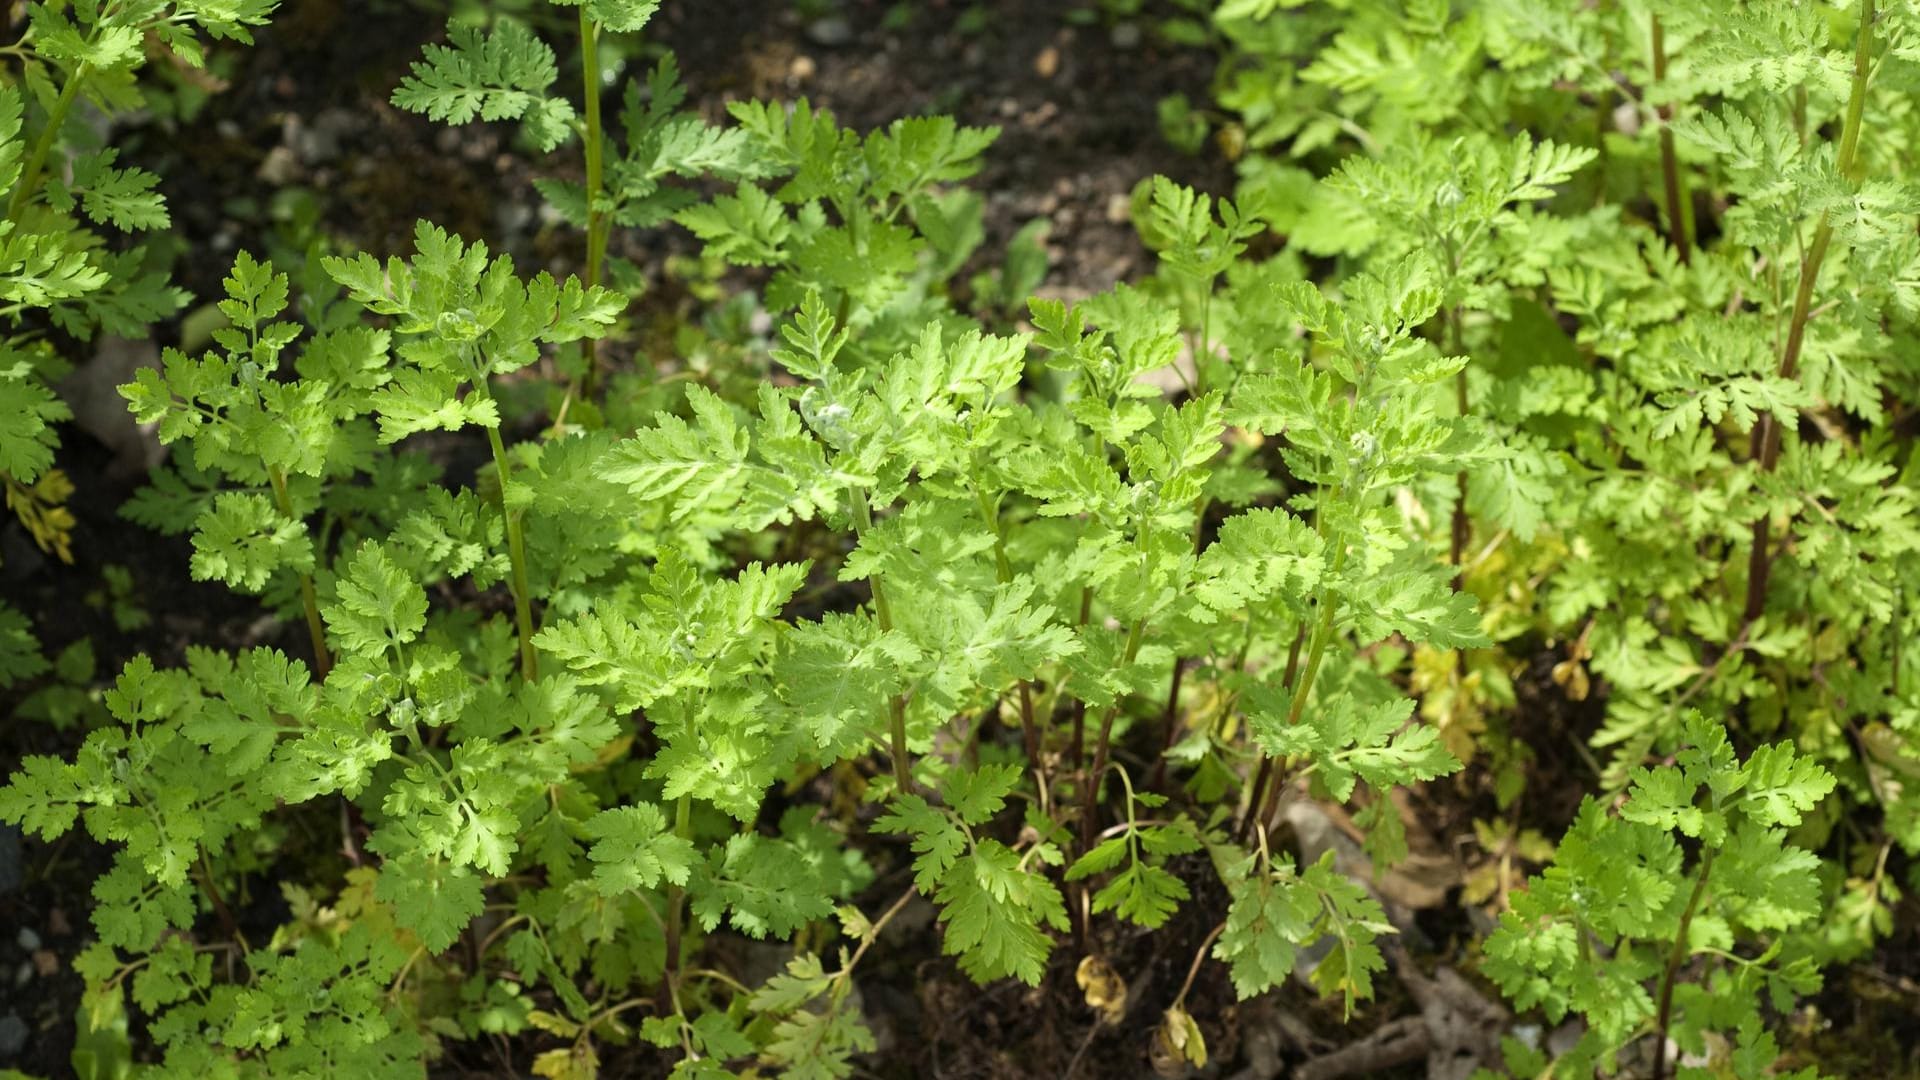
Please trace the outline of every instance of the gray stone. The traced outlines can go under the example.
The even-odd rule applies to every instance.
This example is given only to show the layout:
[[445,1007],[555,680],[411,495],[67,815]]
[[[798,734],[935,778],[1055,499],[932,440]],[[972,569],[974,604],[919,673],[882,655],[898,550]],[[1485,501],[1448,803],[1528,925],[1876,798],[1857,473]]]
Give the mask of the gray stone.
[[19,1054],[25,1049],[30,1032],[25,1022],[16,1014],[10,1012],[0,1018],[0,1059],[11,1058]]
[[828,47],[837,47],[851,43],[855,36],[851,23],[845,18],[838,16],[829,16],[814,21],[807,26],[805,31],[808,38],[817,44]]

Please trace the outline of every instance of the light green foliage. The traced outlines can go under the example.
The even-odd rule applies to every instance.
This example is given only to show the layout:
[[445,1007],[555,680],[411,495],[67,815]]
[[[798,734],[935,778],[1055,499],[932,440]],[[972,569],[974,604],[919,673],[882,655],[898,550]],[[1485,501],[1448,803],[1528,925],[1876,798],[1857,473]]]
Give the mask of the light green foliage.
[[[541,343],[563,344],[604,333],[618,315],[619,301],[604,289],[584,287],[576,277],[558,282],[544,270],[527,282],[516,277],[510,256],[489,257],[485,243],[470,243],[422,221],[415,233],[416,254],[408,261],[390,257],[385,264],[364,252],[352,259],[330,258],[322,262],[328,274],[370,312],[392,317],[408,367],[396,373],[392,384],[373,395],[383,441],[392,442],[419,431],[442,427],[455,429],[468,423],[494,427],[500,420],[484,381],[489,376],[515,372],[538,357]],[[475,388],[466,395],[457,392],[468,382]]]
[[488,33],[474,27],[455,24],[448,27],[449,45],[427,45],[422,60],[413,63],[412,72],[392,93],[394,105],[427,115],[429,119],[459,125],[478,119],[488,121],[521,119],[531,141],[542,151],[551,151],[569,136],[574,110],[567,98],[547,96],[558,74],[553,50],[519,22],[506,21]]
[[[1421,788],[1503,813],[1477,822],[1476,896],[1508,905],[1476,956],[1514,1008],[1584,1025],[1560,1062],[1512,1042],[1514,1074],[1613,1071],[1667,1036],[1726,1076],[1762,1077],[1780,1054],[1779,1015],[1895,930],[1902,860],[1920,848],[1912,582],[1920,566],[1911,429],[1920,253],[1908,156],[1919,22],[1899,4],[1861,30],[1850,5],[1233,0],[1166,25],[1227,50],[1209,123],[1241,172],[1225,195],[1150,177],[1130,203],[1152,272],[1088,296],[1049,288],[1038,226],[953,296],[989,226],[975,177],[998,132],[922,115],[860,133],[808,102],[733,102],[722,125],[691,109],[671,56],[620,89],[614,125],[599,120],[605,38],[646,29],[652,0],[582,0],[550,17],[454,23],[392,94],[395,105],[450,124],[516,120],[541,154],[582,136],[584,174],[556,166],[537,187],[588,245],[579,277],[557,277],[424,221],[404,253],[341,252],[290,278],[244,252],[233,260],[210,345],[167,349],[121,391],[173,455],[124,514],[191,540],[187,575],[259,597],[288,627],[236,652],[190,643],[176,665],[139,657],[98,687],[90,648],[41,649],[18,611],[0,606],[0,686],[33,685],[22,712],[76,731],[72,757],[28,756],[0,794],[0,817],[45,840],[82,828],[109,852],[80,969],[96,1014],[145,1024],[147,1076],[425,1076],[456,1039],[534,1046],[536,1075],[591,1079],[618,1045],[675,1077],[851,1077],[876,1045],[857,986],[917,907],[958,973],[1056,991],[1078,943],[1112,964],[1195,965],[1177,992],[1140,969],[1115,973],[1175,1000],[1157,1037],[1193,1063],[1219,993],[1338,999],[1345,1015],[1386,986],[1390,922],[1357,858],[1289,851],[1283,800],[1340,807],[1379,875],[1413,847]],[[182,299],[88,231],[168,228],[157,181],[114,151],[61,145],[60,86],[121,109],[153,41],[197,62],[193,33],[243,38],[265,7],[31,7],[27,91],[0,90],[0,185],[21,192],[0,242],[0,295],[68,334],[139,329]],[[0,348],[0,473],[33,538],[63,554],[54,350],[17,334]],[[1600,716],[1594,789],[1569,825],[1531,792],[1556,690]],[[610,228],[691,231],[703,270],[668,274],[709,310],[628,312],[648,272],[606,255]],[[289,916],[263,941],[234,907],[276,879]],[[784,969],[757,985],[727,937],[783,946]]]
[[[1761,747],[1741,763],[1721,727],[1694,713],[1675,765],[1636,770],[1617,816],[1589,797],[1546,872],[1531,881],[1485,945],[1485,971],[1520,1008],[1540,1007],[1554,1021],[1573,1011],[1585,1017],[1590,1029],[1559,1067],[1583,1070],[1609,1064],[1657,1010],[1660,994],[1671,993],[1677,1011],[1671,1028],[1686,1052],[1698,1052],[1709,1032],[1739,1033],[1745,1042],[1760,1023],[1762,1000],[1782,1010],[1821,985],[1816,964],[1790,932],[1822,914],[1816,855],[1788,843],[1786,832],[1834,788],[1834,777],[1783,744]],[[1756,959],[1748,960],[1729,951],[1749,943],[1765,947]],[[1711,965],[1705,979],[1685,965],[1696,954]],[[1689,856],[1674,834],[1699,840],[1698,855]],[[1669,990],[1663,983],[1682,978],[1690,982]]]
[[1270,864],[1264,852],[1243,856],[1237,850],[1215,851],[1215,858],[1235,860],[1220,867],[1233,898],[1222,933],[1212,955],[1230,965],[1232,981],[1242,1000],[1285,984],[1294,970],[1300,949],[1323,942],[1326,952],[1311,969],[1310,980],[1323,996],[1341,996],[1349,1013],[1356,999],[1373,996],[1372,975],[1385,969],[1384,959],[1374,941],[1380,934],[1392,932],[1376,900],[1333,868],[1331,851],[1301,874],[1284,858]]
[[1166,802],[1162,796],[1142,792],[1130,799],[1128,824],[1119,835],[1105,840],[1079,857],[1066,869],[1065,880],[1074,881],[1113,871],[1113,875],[1092,899],[1094,913],[1114,912],[1120,918],[1150,929],[1160,928],[1190,894],[1185,882],[1165,867],[1166,859],[1200,850],[1202,841],[1191,820],[1182,817],[1169,824],[1140,825],[1133,817],[1133,803],[1153,810]]
[[[176,313],[187,301],[186,293],[167,284],[166,273],[147,267],[144,247],[116,245],[93,227],[125,232],[166,229],[171,221],[153,172],[119,164],[119,147],[100,146],[92,134],[76,139],[67,124],[74,103],[86,97],[108,116],[139,109],[145,102],[136,74],[151,56],[196,68],[205,65],[203,37],[250,42],[249,28],[266,24],[277,0],[246,0],[231,4],[27,5],[27,31],[15,51],[20,76],[0,88],[0,189],[8,192],[0,238],[0,298],[6,302],[4,332],[0,332],[0,483],[7,507],[41,549],[71,563],[72,515],[64,506],[73,486],[52,464],[59,442],[56,425],[71,415],[46,384],[72,368],[45,342],[45,322],[83,342],[99,333],[145,338],[148,325]],[[41,106],[29,119],[29,95]]]
[[975,772],[955,770],[942,786],[945,809],[931,805],[919,795],[901,795],[887,815],[875,823],[876,831],[909,835],[915,853],[916,886],[939,901],[945,932],[944,952],[958,956],[963,970],[980,982],[1012,976],[1037,986],[1053,943],[1046,929],[1065,930],[1066,912],[1061,893],[1037,868],[1061,861],[1059,849],[1042,840],[1021,853],[996,840],[975,838],[974,831],[1001,810],[1019,775],[1014,768],[990,768]]

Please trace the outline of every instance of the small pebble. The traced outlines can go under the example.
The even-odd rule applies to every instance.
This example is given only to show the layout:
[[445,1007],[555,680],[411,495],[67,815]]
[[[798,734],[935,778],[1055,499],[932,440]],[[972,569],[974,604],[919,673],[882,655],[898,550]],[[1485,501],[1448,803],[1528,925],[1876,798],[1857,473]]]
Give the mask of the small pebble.
[[10,1012],[0,1018],[0,1058],[13,1058],[25,1049],[30,1032],[26,1024],[17,1014]]
[[828,47],[836,47],[848,44],[854,40],[854,32],[849,20],[839,16],[829,16],[814,21],[807,26],[805,31],[808,38],[817,44]]
[[50,977],[56,974],[60,968],[60,960],[56,953],[48,949],[40,949],[33,952],[31,959],[39,975],[43,978]]
[[791,81],[796,83],[808,81],[816,74],[817,68],[815,62],[811,57],[804,55],[799,55],[792,60],[789,66],[788,76]]
[[496,205],[496,226],[503,235],[515,235],[526,231],[535,219],[535,209],[523,203],[507,201]]
[[1112,28],[1110,35],[1111,44],[1118,49],[1131,49],[1137,47],[1141,42],[1143,36],[1141,28],[1137,23],[1124,22],[1116,25]]
[[1033,69],[1038,76],[1043,79],[1052,79],[1058,72],[1060,65],[1060,52],[1057,47],[1049,45],[1040,52],[1034,62]]
[[21,927],[16,936],[16,943],[22,951],[31,952],[42,947],[42,941],[37,932],[28,927]]
[[277,188],[289,186],[299,175],[300,167],[294,151],[290,147],[284,145],[273,148],[264,158],[256,171],[256,178]]
[[1627,136],[1637,135],[1641,126],[1641,115],[1637,106],[1630,102],[1625,102],[1613,109],[1612,118],[1615,129]]

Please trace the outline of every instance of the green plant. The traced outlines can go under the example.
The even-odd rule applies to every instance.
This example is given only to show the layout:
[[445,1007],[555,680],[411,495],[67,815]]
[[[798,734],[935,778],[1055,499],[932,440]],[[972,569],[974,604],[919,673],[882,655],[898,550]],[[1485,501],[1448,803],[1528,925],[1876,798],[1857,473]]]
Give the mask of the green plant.
[[[1450,551],[1466,587],[1487,601],[1489,634],[1512,647],[1538,635],[1566,644],[1553,676],[1572,696],[1604,699],[1605,788],[1622,789],[1656,747],[1679,739],[1687,706],[1702,706],[1752,738],[1785,736],[1832,769],[1843,787],[1886,808],[1885,829],[1839,831],[1824,894],[1847,913],[1821,927],[1819,962],[1860,953],[1889,922],[1888,848],[1912,845],[1909,783],[1911,688],[1897,644],[1910,617],[1898,578],[1913,566],[1911,447],[1886,421],[1910,408],[1911,380],[1900,354],[1914,315],[1899,285],[1913,259],[1914,194],[1902,151],[1911,122],[1893,101],[1912,78],[1901,45],[1913,39],[1913,13],[1903,6],[1863,4],[1821,9],[1763,3],[1558,5],[1502,0],[1460,8],[1429,4],[1220,5],[1214,19],[1231,52],[1220,72],[1220,102],[1247,134],[1239,201],[1271,221],[1293,250],[1373,265],[1412,249],[1445,253],[1448,303],[1429,333],[1475,362],[1461,373],[1459,410],[1481,412],[1504,444],[1463,474]],[[1502,773],[1501,805],[1517,806],[1527,751],[1519,719],[1501,716],[1506,675],[1483,654],[1454,669],[1417,658],[1416,687],[1457,754],[1490,751]],[[1549,137],[1566,165],[1518,206],[1498,194]],[[1843,812],[1831,801],[1818,806],[1805,835],[1820,848]]]
[[[6,51],[21,67],[0,91],[0,190],[6,190],[4,239],[0,239],[0,314],[9,326],[0,347],[0,481],[5,504],[41,550],[71,563],[74,516],[64,507],[74,484],[55,464],[60,424],[72,415],[50,386],[75,366],[52,342],[50,331],[84,340],[99,332],[131,337],[179,310],[187,299],[141,246],[116,248],[99,230],[134,233],[166,228],[170,221],[156,174],[118,162],[120,152],[71,122],[73,107],[84,100],[110,116],[139,109],[147,100],[136,77],[149,58],[144,43],[150,34],[172,60],[192,68],[206,63],[206,39],[250,42],[249,29],[265,24],[276,0],[223,5],[143,1],[124,3],[28,6],[26,35]],[[35,672],[38,649],[27,639],[7,634],[0,666],[18,676]]]
[[[1674,765],[1635,769],[1617,816],[1589,796],[1545,873],[1531,880],[1485,945],[1485,971],[1519,1008],[1539,1008],[1555,1023],[1572,1012],[1587,1020],[1585,1035],[1551,1068],[1583,1073],[1616,1069],[1621,1052],[1646,1033],[1654,1035],[1653,1077],[1668,1073],[1666,1041],[1670,1033],[1684,1054],[1709,1055],[1739,1077],[1767,1076],[1778,1049],[1764,1027],[1762,1001],[1784,1010],[1820,986],[1817,961],[1797,932],[1822,914],[1817,855],[1787,842],[1789,833],[1835,786],[1832,775],[1782,744],[1760,748],[1741,763],[1721,726],[1693,713]],[[1538,1074],[1549,1064],[1533,1052],[1520,1075]],[[1697,843],[1696,852],[1683,847],[1680,836]]]
[[[749,152],[744,132],[714,128],[681,107],[685,95],[671,54],[658,63],[645,81],[628,83],[620,116],[625,148],[612,147],[603,117],[604,70],[600,50],[601,35],[642,31],[659,7],[658,0],[554,0],[558,6],[578,8],[578,58],[583,83],[578,112],[570,98],[553,91],[560,74],[554,50],[521,22],[503,19],[489,32],[456,22],[448,25],[448,45],[431,45],[391,96],[395,105],[450,124],[518,119],[528,141],[545,154],[578,137],[583,145],[584,177],[581,183],[549,176],[535,182],[544,197],[568,222],[586,233],[581,275],[587,288],[597,288],[608,275],[608,240],[613,228],[650,228],[697,200],[692,190],[663,183],[670,178],[739,180],[765,174],[764,159]],[[592,398],[598,371],[593,338],[584,340],[584,362],[567,399]],[[633,292],[638,274],[623,261],[610,268],[621,291]]]
[[[301,631],[232,653],[190,643],[177,669],[135,658],[96,699],[91,652],[75,645],[21,712],[85,734],[72,757],[30,755],[0,795],[0,816],[48,839],[80,826],[113,850],[82,959],[90,1062],[125,1053],[130,1023],[146,1024],[149,1074],[421,1076],[465,1042],[513,1036],[537,1075],[578,1080],[637,1066],[684,1077],[852,1075],[878,1043],[856,992],[917,905],[961,976],[1059,991],[1073,967],[1092,1040],[1140,1036],[1163,1071],[1204,1065],[1226,995],[1318,994],[1352,1017],[1391,973],[1393,919],[1366,877],[1407,858],[1422,798],[1457,808],[1491,858],[1466,891],[1498,918],[1477,969],[1519,1008],[1585,1025],[1559,1060],[1511,1038],[1510,1072],[1668,1071],[1667,1039],[1709,1070],[1757,1078],[1784,1063],[1778,1017],[1892,932],[1908,857],[1920,848],[1911,637],[1915,530],[1912,123],[1914,9],[1876,5],[1230,0],[1180,34],[1228,48],[1217,103],[1247,144],[1232,199],[1151,177],[1131,205],[1154,272],[1092,296],[1037,298],[1047,258],[1031,225],[997,269],[975,274],[985,203],[967,189],[997,133],[926,115],[861,134],[807,103],[734,102],[725,128],[687,109],[669,61],[629,92],[620,152],[599,123],[602,36],[641,29],[653,3],[580,7],[581,106],[553,93],[561,62],[523,23],[455,24],[394,97],[444,121],[517,119],[542,151],[583,135],[586,179],[540,187],[587,239],[579,276],[557,279],[422,222],[408,256],[315,258],[290,277],[246,254],[235,259],[209,349],[172,349],[122,391],[174,454],[125,514],[191,540],[190,574],[256,596]],[[687,274],[700,309],[635,366],[598,379],[597,343],[622,340],[636,276],[606,257],[616,230],[676,222],[702,244]],[[12,376],[32,428],[0,449],[41,462],[59,409],[26,364]],[[0,680],[35,678],[48,664],[21,617],[0,608]],[[1305,855],[1304,801],[1347,810],[1359,849]],[[1580,762],[1589,741],[1602,749],[1569,825],[1541,758]],[[759,974],[730,935],[792,947]],[[287,913],[265,929],[251,897],[272,880]]]

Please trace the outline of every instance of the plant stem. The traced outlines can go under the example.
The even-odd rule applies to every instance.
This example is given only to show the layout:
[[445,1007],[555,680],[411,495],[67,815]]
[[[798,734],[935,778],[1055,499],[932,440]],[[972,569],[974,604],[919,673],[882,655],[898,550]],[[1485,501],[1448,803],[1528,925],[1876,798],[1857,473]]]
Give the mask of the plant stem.
[[[1074,715],[1070,761],[1070,768],[1076,771],[1081,767],[1084,759],[1084,738],[1085,702],[1082,698],[1074,701]],[[1090,620],[1094,592],[1092,586],[1082,586],[1076,629],[1084,629]]]
[[[1786,339],[1777,372],[1781,379],[1795,378],[1819,274],[1833,237],[1830,215],[1823,211],[1802,264]],[[1858,150],[1871,66],[1874,0],[1862,0],[1853,76],[1845,122],[1836,159],[1837,170],[1850,183],[1858,181]],[[1764,513],[1753,521],[1743,621],[1750,623],[1763,614],[1771,563],[1769,555],[1770,520]],[[1764,474],[1775,471],[1782,437],[1771,413],[1762,413],[1752,430],[1750,454]]]
[[[514,598],[522,677],[530,683],[538,678],[537,657],[533,642],[534,633],[521,512],[507,505],[507,489],[511,473],[511,464],[496,425],[486,429],[500,488],[500,505],[508,541],[511,572],[511,591]],[[475,382],[476,392],[490,396],[483,377]]]
[[[1117,696],[1103,713],[1096,742],[1092,768],[1083,785],[1080,853],[1084,854],[1093,848],[1097,830],[1096,819],[1100,790],[1109,755],[1111,730],[1121,705],[1121,698]],[[1135,661],[1147,625],[1143,618],[1135,621],[1130,628],[1120,666],[1124,668]],[[1081,940],[1084,945],[1090,919],[1085,901],[1090,884],[1081,882],[1081,902],[1075,905]]]
[[[1245,843],[1258,807],[1261,803],[1273,770],[1273,760],[1263,754],[1250,793],[1247,808],[1238,826],[1236,838],[1237,842]],[[1296,679],[1302,649],[1308,628],[1304,622],[1298,628],[1290,648],[1282,682],[1283,689],[1291,690]]]
[[[664,979],[666,988],[671,990],[679,978],[682,944],[682,929],[685,894],[683,887],[669,883],[667,898],[667,912],[664,924],[665,946]],[[674,836],[682,840],[690,839],[690,796],[682,794],[677,800],[675,812]]]
[[[606,227],[600,207],[603,191],[603,133],[601,116],[600,65],[598,58],[598,25],[589,15],[589,6],[582,4],[579,16],[583,86],[585,181],[587,247],[583,278],[589,291],[600,284],[607,240]],[[597,342],[590,337],[582,341],[585,368],[581,384],[583,397],[592,395],[597,373]]]
[[[1082,853],[1091,849],[1096,830],[1095,817],[1102,776],[1109,759],[1111,730],[1121,706],[1121,699],[1117,696],[1104,712],[1096,739],[1092,768],[1085,785],[1081,825]],[[1145,619],[1135,620],[1129,630],[1120,666],[1124,668],[1134,662],[1145,632]]]
[[1673,990],[1678,971],[1688,955],[1688,935],[1691,922],[1703,897],[1710,873],[1716,849],[1710,847],[1705,849],[1697,877],[1681,917],[1663,974],[1656,1023],[1656,1040],[1653,1080],[1664,1080],[1666,1069],[1666,1044],[1670,1025]]
[[[1456,592],[1463,587],[1464,579],[1463,561],[1466,549],[1471,539],[1471,525],[1467,510],[1468,486],[1468,473],[1463,469],[1456,474],[1457,497],[1451,520],[1450,553],[1449,563],[1457,570],[1452,584]],[[1465,356],[1463,344],[1462,313],[1457,306],[1449,309],[1445,320],[1449,350],[1452,356]],[[1455,379],[1457,413],[1463,418],[1471,414],[1466,368],[1462,367]]]
[[1176,741],[1178,704],[1185,668],[1182,658],[1176,657],[1171,674],[1168,697],[1162,713],[1162,726],[1164,731],[1162,748],[1155,761],[1148,785],[1149,790],[1156,790],[1165,782],[1167,758]]
[[[1321,614],[1311,638],[1306,664],[1301,673],[1298,686],[1294,690],[1285,724],[1289,729],[1299,722],[1314,685],[1320,665],[1332,637],[1337,607],[1337,596],[1330,588],[1320,596]],[[1282,777],[1274,777],[1270,783],[1257,820],[1269,825],[1278,806],[1279,797],[1286,784]],[[1337,578],[1344,566],[1346,551],[1344,544],[1336,554],[1328,574],[1328,579]]]
[[7,221],[17,224],[25,210],[26,206],[38,189],[46,161],[82,84],[91,73],[91,65],[83,62],[74,68],[49,111],[45,125],[30,152],[8,204]]
[[[316,681],[324,681],[331,668],[331,659],[326,644],[323,623],[318,609],[316,591],[311,572],[300,572],[298,576],[299,587],[312,648]],[[269,476],[277,506],[281,513],[290,519],[299,520],[293,510],[284,470],[277,466],[269,468]]]
[[1203,939],[1195,954],[1181,988],[1175,998],[1174,1007],[1179,1008],[1183,1006],[1187,995],[1191,988],[1204,961],[1208,949],[1224,931],[1226,924],[1224,920],[1214,927]]
[[[978,508],[994,539],[994,550],[997,579],[1001,585],[1009,584],[1013,577],[1009,558],[1006,552],[1005,533],[997,505],[977,483],[972,483]],[[1019,708],[1024,750],[1030,763],[1041,768],[1040,740],[1032,706],[1031,687],[1028,680],[1018,680]]]
[[[890,751],[897,792],[903,794],[911,792],[913,787],[905,721],[905,696],[897,692],[889,696],[889,725]],[[883,580],[875,573],[870,582],[878,626],[883,634],[891,632],[894,622]],[[872,527],[871,511],[864,489],[849,487],[850,503],[855,526],[856,538],[864,536]]]
[[[1670,124],[1673,109],[1671,105],[1660,105],[1656,111],[1660,124],[1659,138],[1665,199],[1668,213],[1669,235],[1675,246],[1678,259],[1682,265],[1689,265],[1692,245],[1690,219],[1686,205],[1682,178],[1678,166],[1674,138]],[[1656,84],[1666,80],[1667,62],[1663,24],[1658,14],[1653,14],[1650,23],[1653,80]]]

